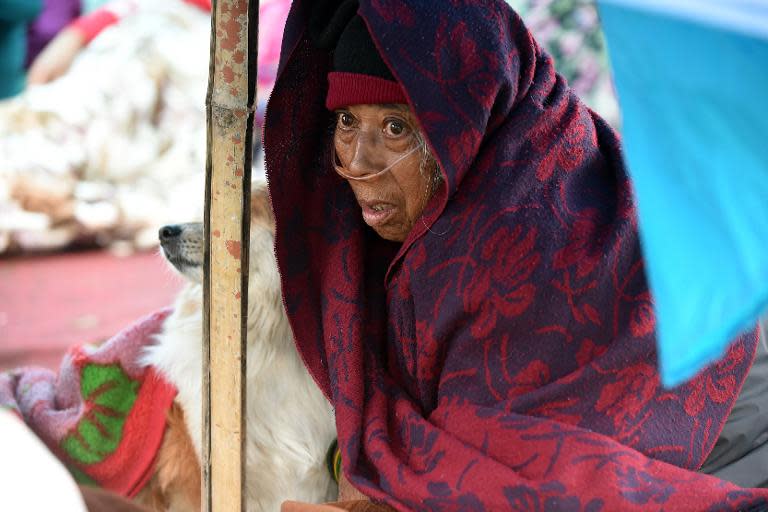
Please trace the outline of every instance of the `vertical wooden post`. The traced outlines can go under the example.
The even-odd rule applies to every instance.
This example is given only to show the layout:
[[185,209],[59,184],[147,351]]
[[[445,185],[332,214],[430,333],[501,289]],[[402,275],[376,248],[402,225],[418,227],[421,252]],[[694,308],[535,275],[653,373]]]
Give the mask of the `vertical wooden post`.
[[244,472],[246,334],[251,159],[255,96],[257,44],[258,0],[215,0],[213,4],[209,80],[206,102],[207,122],[207,145],[205,218],[206,238],[204,291],[203,416],[202,505],[206,512],[239,512],[244,510],[245,477]]

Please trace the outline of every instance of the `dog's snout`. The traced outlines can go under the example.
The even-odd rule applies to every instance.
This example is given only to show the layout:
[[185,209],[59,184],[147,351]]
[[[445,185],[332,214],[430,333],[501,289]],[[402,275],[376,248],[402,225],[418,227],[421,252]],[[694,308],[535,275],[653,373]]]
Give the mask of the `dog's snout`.
[[178,225],[167,225],[160,228],[159,233],[159,238],[161,242],[165,241],[169,241],[173,239],[178,237],[182,232],[182,228]]
[[202,223],[182,223],[163,226],[158,233],[163,255],[178,271],[196,283],[202,283],[203,278],[202,274],[203,266],[205,237]]

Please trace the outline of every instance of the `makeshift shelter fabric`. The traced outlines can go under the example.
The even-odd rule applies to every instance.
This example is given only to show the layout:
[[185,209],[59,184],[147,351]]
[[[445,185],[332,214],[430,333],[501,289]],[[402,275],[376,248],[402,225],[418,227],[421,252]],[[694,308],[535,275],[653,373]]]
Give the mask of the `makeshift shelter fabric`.
[[28,367],[0,373],[0,408],[15,411],[71,471],[77,482],[98,485],[124,496],[135,496],[151,478],[154,461],[165,431],[166,416],[177,390],[154,370],[139,363],[143,348],[151,344],[170,310],[163,310],[138,320],[98,348],[83,346],[73,348],[65,358],[57,374],[47,369]]
[[299,350],[319,385],[334,403],[344,473],[361,492],[401,510],[465,509],[470,510],[727,510],[767,504],[768,491],[746,490],[695,472],[713,446],[753,359],[757,341],[753,333],[742,338],[721,362],[681,388],[663,390],[655,366],[655,322],[636,233],[635,215],[618,139],[608,125],[584,106],[555,72],[550,57],[537,46],[519,17],[505,3],[406,2],[362,1],[359,9],[385,62],[405,90],[411,108],[442,171],[443,183],[402,245],[382,240],[363,224],[360,209],[348,185],[330,168],[331,115],[324,109],[329,55],[311,45],[306,28],[313,1],[296,1],[286,26],[280,70],[267,112],[264,140],[268,180],[277,223],[276,248],[286,307]]
[[659,360],[663,384],[675,386],[722,356],[731,340],[752,327],[768,306],[768,199],[768,146],[765,141],[768,125],[768,5],[756,1],[724,2],[604,0],[600,7],[622,109],[626,154],[637,193],[641,235],[658,319]]

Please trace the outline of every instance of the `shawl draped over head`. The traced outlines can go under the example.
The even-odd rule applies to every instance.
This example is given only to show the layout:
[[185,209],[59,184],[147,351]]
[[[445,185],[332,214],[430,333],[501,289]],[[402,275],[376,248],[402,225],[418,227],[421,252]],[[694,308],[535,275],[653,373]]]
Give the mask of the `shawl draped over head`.
[[404,0],[362,0],[359,10],[381,55],[406,92],[410,106],[444,176],[443,183],[402,245],[381,239],[365,225],[351,189],[330,167],[332,116],[324,107],[330,61],[328,53],[313,46],[307,31],[313,1],[295,1],[285,29],[279,74],[266,114],[265,141],[267,173],[277,224],[276,248],[287,311],[301,355],[315,379],[334,404],[344,473],[359,491],[401,510],[729,510],[767,503],[768,491],[746,490],[695,472],[712,448],[749,369],[757,343],[754,333],[739,339],[721,361],[681,387],[664,390],[658,379],[654,342],[655,322],[638,243],[632,198],[616,134],[571,92],[517,15],[503,2],[408,2]]

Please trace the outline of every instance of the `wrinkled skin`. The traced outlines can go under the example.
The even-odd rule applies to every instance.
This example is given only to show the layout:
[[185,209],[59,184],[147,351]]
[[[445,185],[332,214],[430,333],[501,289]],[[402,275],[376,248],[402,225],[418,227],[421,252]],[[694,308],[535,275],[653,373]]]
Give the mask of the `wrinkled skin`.
[[346,178],[361,208],[364,221],[381,237],[388,240],[400,242],[404,241],[421,214],[434,189],[435,165],[423,165],[425,154],[421,149],[416,122],[406,105],[398,104],[352,105],[336,111],[336,125],[334,133],[334,145],[342,176]]

